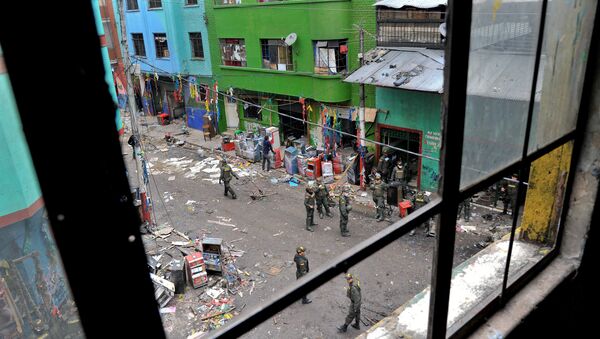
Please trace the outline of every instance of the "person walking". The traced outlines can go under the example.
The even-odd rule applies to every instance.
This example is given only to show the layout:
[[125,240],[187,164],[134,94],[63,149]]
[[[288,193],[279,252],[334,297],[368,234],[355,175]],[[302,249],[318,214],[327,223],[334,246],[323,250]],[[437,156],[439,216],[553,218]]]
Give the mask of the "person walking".
[[387,184],[383,182],[381,174],[377,173],[375,176],[375,181],[370,186],[370,188],[373,192],[373,201],[375,202],[377,209],[377,213],[376,218],[378,222],[385,220],[385,200],[384,200],[387,195],[387,188],[388,188]]
[[347,296],[351,301],[349,309],[348,314],[343,325],[337,327],[338,332],[342,333],[347,331],[347,327],[351,324],[354,319],[355,323],[350,326],[360,330],[360,319],[361,297],[361,291],[360,284],[358,280],[354,281],[355,280],[352,274],[346,274],[346,279],[348,283],[348,287],[346,288]]
[[232,199],[237,199],[236,194],[232,188],[231,187],[230,182],[232,179],[232,177],[235,177],[237,181],[239,178],[232,170],[231,166],[227,163],[226,159],[223,158],[221,161],[221,172],[219,180],[219,184],[224,183],[225,190],[224,191],[224,196],[227,196],[229,191],[231,193],[232,197]]
[[269,139],[268,135],[265,135],[263,142],[262,153],[263,158],[262,165],[262,169],[264,172],[265,168],[265,162],[267,165],[267,172],[270,171],[271,166],[271,162],[270,153],[274,153],[271,143]]
[[[294,258],[294,262],[296,263],[296,276],[298,280],[309,272],[309,262],[305,255],[305,249],[302,245],[296,248],[296,254]],[[302,304],[308,304],[312,302],[305,294],[302,298]]]

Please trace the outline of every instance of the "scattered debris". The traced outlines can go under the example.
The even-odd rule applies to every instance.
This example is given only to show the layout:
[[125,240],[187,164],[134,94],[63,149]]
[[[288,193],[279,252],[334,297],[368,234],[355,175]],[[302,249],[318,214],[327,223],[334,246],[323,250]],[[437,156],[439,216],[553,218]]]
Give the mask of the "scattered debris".
[[162,314],[169,313],[175,313],[176,311],[176,306],[173,306],[169,307],[162,308],[158,311]]
[[283,231],[278,232],[280,233],[273,234],[274,237],[278,236],[284,233]]
[[168,179],[168,181],[174,181],[176,177],[177,176],[169,176]]
[[236,227],[236,225],[222,222],[220,221],[209,220],[206,222],[220,225],[224,226],[235,227]]

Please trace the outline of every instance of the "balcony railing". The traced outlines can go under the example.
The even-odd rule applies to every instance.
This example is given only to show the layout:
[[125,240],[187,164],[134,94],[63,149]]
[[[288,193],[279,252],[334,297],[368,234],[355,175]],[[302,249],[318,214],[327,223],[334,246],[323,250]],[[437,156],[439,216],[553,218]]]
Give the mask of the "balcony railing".
[[445,12],[417,10],[401,10],[377,9],[377,45],[385,47],[414,47],[443,48],[443,37],[440,32],[440,27],[444,22]]

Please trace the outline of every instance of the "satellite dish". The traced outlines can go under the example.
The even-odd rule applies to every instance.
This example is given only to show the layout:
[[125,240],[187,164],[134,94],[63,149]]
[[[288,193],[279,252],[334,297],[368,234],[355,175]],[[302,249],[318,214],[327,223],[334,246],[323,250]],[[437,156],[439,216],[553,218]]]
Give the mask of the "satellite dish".
[[297,34],[295,33],[290,33],[285,39],[285,44],[289,46],[296,42],[297,38]]
[[443,23],[439,26],[439,31],[442,36],[446,37],[446,24],[445,22]]

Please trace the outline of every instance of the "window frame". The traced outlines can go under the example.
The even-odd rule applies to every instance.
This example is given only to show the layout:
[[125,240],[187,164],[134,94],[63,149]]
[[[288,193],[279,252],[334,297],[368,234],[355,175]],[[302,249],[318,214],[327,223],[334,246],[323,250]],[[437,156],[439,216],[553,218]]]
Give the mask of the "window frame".
[[[197,60],[204,60],[205,58],[204,50],[203,46],[202,33],[200,32],[188,32],[189,41],[190,41],[191,54],[191,58]],[[199,41],[199,49],[200,47],[201,56],[197,56],[195,55],[196,49],[194,46],[194,41]],[[196,34],[199,36],[194,38],[193,38],[191,34]]]
[[[245,39],[243,38],[219,38],[219,47],[221,58],[221,66],[238,67],[247,67],[247,57]],[[237,45],[241,46],[240,52],[243,48],[243,60],[238,61],[238,60],[229,59],[225,60],[224,47],[227,45]],[[239,63],[239,65],[235,65],[231,64],[229,65],[225,62],[234,63]],[[230,52],[232,55],[234,53]]]
[[[139,11],[139,5],[138,0],[127,0],[127,11]],[[132,8],[131,4],[134,4],[135,2],[135,8]]]
[[[381,6],[376,6],[376,30],[377,46],[386,47],[423,47],[435,49],[444,49],[444,44],[442,35],[437,33],[437,39],[428,41],[428,35],[438,31],[439,26],[445,22],[447,15],[443,11],[443,5],[429,9],[423,9],[411,7],[398,9]],[[441,18],[409,18],[409,14],[425,14],[428,16],[435,13],[442,13]],[[421,36],[427,41],[410,41],[410,38],[417,38]],[[402,41],[395,41],[395,39],[400,39],[403,37],[408,40]],[[416,29],[419,25],[423,26],[420,32]],[[388,41],[383,38],[388,37],[393,41]]]
[[[161,9],[163,8],[162,4],[162,0],[148,0],[148,9],[151,10],[157,9]],[[159,5],[160,6],[156,6],[157,2]]]
[[[335,39],[331,40],[313,40],[314,74],[323,75],[335,75],[346,74],[348,71],[348,39]],[[327,52],[328,59],[326,63],[327,67],[318,67],[318,62],[317,58],[320,57],[319,50],[324,48],[328,50],[333,49],[335,54],[336,60],[336,73],[331,72],[331,68],[329,66],[329,52]],[[328,72],[320,72],[316,70],[320,68],[326,68]],[[341,53],[341,46],[346,46],[346,53]],[[333,45],[337,43],[338,47],[334,46],[329,47],[330,41]],[[326,45],[325,47],[321,47],[318,45],[325,43]],[[342,59],[342,54],[344,62],[342,63],[338,61]],[[343,63],[343,69],[339,70],[341,69]]]
[[185,0],[184,6],[188,7],[193,6],[198,6],[198,0]]
[[[168,45],[168,41],[167,34],[165,33],[153,33],[154,42],[155,48],[155,55],[157,59],[169,59],[170,57],[170,53]],[[156,41],[161,39],[164,34],[164,42],[162,41]],[[164,51],[166,51],[168,55],[164,57]],[[162,52],[163,56],[162,55],[161,57],[159,52]],[[164,45],[166,46],[162,47],[162,43],[166,44]]]
[[[49,62],[66,72],[60,82],[84,84],[74,88],[74,104],[65,106],[67,116],[78,114],[78,108],[89,102],[90,95],[98,100],[81,119],[56,121],[52,115],[39,115],[36,103],[30,100],[29,79],[35,78],[37,70],[31,67],[40,48],[52,49],[52,42],[41,41],[41,46],[22,45],[22,33],[10,29],[9,11],[0,11],[0,41],[4,49],[4,56],[25,133],[47,207],[52,228],[84,327],[87,333],[113,335],[113,328],[121,328],[125,335],[152,336],[164,335],[146,266],[146,258],[140,238],[140,218],[129,199],[118,200],[130,194],[119,144],[116,137],[114,119],[93,119],[115,109],[107,90],[101,58],[99,54],[91,2],[70,3],[42,3],[29,13],[33,21],[56,28],[59,35],[69,34],[82,44],[66,47],[65,53],[84,52],[86,57],[75,63],[58,55],[49,55]],[[266,304],[238,316],[232,324],[213,332],[211,336],[239,336],[297,301],[304,295],[316,289],[410,231],[439,212],[440,226],[433,263],[428,333],[429,338],[445,338],[455,233],[454,228],[458,202],[499,180],[505,172],[522,168],[566,142],[575,141],[561,216],[563,221],[569,210],[569,202],[587,119],[595,67],[598,60],[599,5],[595,13],[594,28],[587,62],[576,128],[545,146],[464,189],[459,189],[461,160],[445,161],[445,159],[461,159],[464,128],[469,47],[468,35],[471,29],[472,3],[449,1],[447,17],[448,27],[443,108],[443,139],[440,169],[443,173],[440,188],[441,196],[405,218],[365,240],[303,278],[292,283]],[[114,265],[113,273],[137,288],[130,289],[111,288],[112,298],[119,300],[127,298],[129,302],[116,309],[106,299],[99,282],[85,278],[97,273],[95,265],[81,265],[79,259],[83,252],[91,263],[119,258],[129,265]],[[552,261],[560,248],[564,228],[560,227],[555,248],[514,284],[504,290],[503,294],[451,336],[466,332],[474,322],[505,304],[519,289]],[[100,167],[95,159],[77,159],[55,151],[69,142],[70,134],[83,123],[92,127],[86,131],[88,146],[97,150],[105,161]],[[80,181],[72,177],[83,179],[93,175],[97,182],[96,210],[110,211],[91,219],[84,205],[73,197],[81,193]],[[62,86],[54,86],[43,92],[38,101],[50,101],[62,90]],[[78,13],[68,25],[56,25],[56,17],[64,13]],[[90,231],[112,224],[123,226],[112,228],[110,234],[99,235]],[[95,315],[101,311],[111,312],[112,326],[107,327],[104,319]],[[62,173],[65,166],[80,167],[89,163],[84,174],[77,171]],[[29,3],[12,3],[23,12],[29,9]],[[538,42],[536,57],[538,67],[541,47]],[[111,251],[89,251],[93,248],[111,248]],[[527,123],[530,127],[532,111],[530,106]],[[132,235],[135,239],[130,242],[123,240]],[[527,153],[528,140],[524,141],[524,148]],[[67,218],[58,218],[65,210]],[[86,28],[69,31],[74,27]]]
[[[130,33],[131,35],[132,43],[134,51],[134,55],[140,57],[147,57],[145,46],[144,36],[143,33]],[[139,53],[138,47],[137,43],[141,43],[141,46],[143,51],[143,55]],[[136,38],[141,37],[141,40]]]
[[[292,46],[288,46],[283,39],[260,39],[261,53],[261,65],[263,69],[268,69],[277,71],[288,72],[294,72],[293,48]],[[285,58],[286,63],[280,65],[285,65],[286,70],[279,69],[279,61],[281,60],[280,51],[282,47],[284,48],[286,53]],[[276,56],[277,62],[274,62],[269,59],[272,57],[272,47],[276,52]],[[269,66],[267,67],[265,55],[265,51],[267,54]],[[278,69],[273,69],[271,65],[276,65]]]

